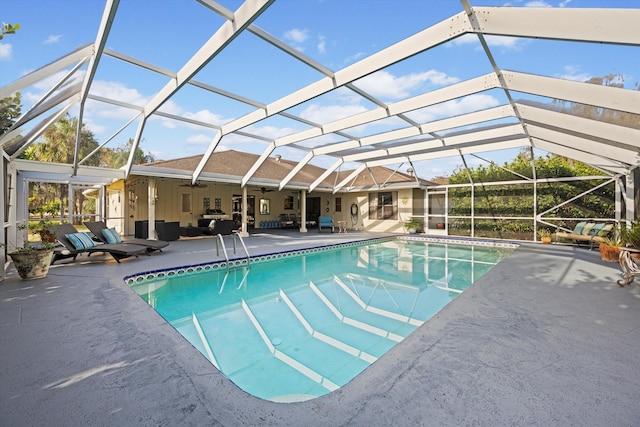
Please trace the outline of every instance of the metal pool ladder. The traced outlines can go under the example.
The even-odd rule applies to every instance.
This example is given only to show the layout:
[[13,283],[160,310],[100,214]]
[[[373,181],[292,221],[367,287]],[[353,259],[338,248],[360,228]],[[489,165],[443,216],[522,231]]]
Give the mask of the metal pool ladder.
[[[236,238],[238,238],[246,254],[247,261],[247,265],[250,269],[250,255],[241,234],[234,230],[233,235],[233,253],[236,254]],[[229,268],[230,262],[228,255],[224,242],[223,235],[218,233],[216,243],[216,252],[219,257],[219,250],[221,245],[226,262],[228,272]]]

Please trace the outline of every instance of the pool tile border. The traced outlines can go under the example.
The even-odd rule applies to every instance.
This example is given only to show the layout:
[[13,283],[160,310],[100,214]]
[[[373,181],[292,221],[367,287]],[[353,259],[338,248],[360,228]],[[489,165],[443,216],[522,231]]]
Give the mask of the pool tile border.
[[[281,259],[293,256],[306,255],[341,248],[354,247],[385,242],[392,240],[399,240],[468,245],[491,247],[498,247],[514,249],[518,247],[518,243],[491,240],[465,239],[446,237],[400,235],[395,236],[376,238],[318,246],[309,248],[269,253],[250,257],[250,263],[254,264]],[[175,267],[138,273],[124,277],[125,284],[129,286],[159,279],[205,272],[223,270],[227,268],[227,261],[223,260],[186,266]],[[229,268],[240,268],[249,265],[247,258],[238,258],[228,259]]]

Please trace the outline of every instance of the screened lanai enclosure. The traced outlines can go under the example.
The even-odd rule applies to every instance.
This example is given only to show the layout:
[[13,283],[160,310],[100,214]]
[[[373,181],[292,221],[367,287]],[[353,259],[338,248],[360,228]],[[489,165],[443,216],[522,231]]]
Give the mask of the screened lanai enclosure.
[[[364,188],[355,181],[379,165],[416,180],[404,186],[416,196],[410,214],[421,218],[426,232],[468,236],[534,240],[539,227],[569,230],[577,220],[636,221],[640,203],[640,31],[640,10],[630,1],[623,7],[579,7],[581,2],[536,2],[537,8],[523,3],[488,0],[433,1],[319,2],[267,0],[227,1],[202,0],[150,2],[135,0],[107,0],[102,9],[96,1],[78,11],[75,19],[97,24],[83,45],[59,58],[48,58],[26,75],[17,75],[0,89],[4,105],[22,107],[2,130],[4,206],[4,242],[14,244],[23,238],[18,227],[29,220],[32,183],[57,185],[57,203],[68,204],[46,215],[69,221],[86,216],[127,216],[129,179],[150,174],[139,153],[153,153],[156,160],[200,156],[191,169],[153,169],[153,179],[177,179],[193,186],[221,183],[237,186],[238,195],[253,187],[345,198],[351,193],[385,191],[387,180],[375,180]],[[206,168],[215,153],[229,149],[256,154],[256,160],[242,175],[209,173]],[[45,148],[57,140],[48,132],[62,122],[71,127],[72,147],[64,156],[50,155],[60,148]],[[275,181],[260,177],[273,158],[295,161],[295,167]],[[179,43],[167,35],[167,23],[176,15],[182,17]],[[591,72],[581,72],[569,66],[583,61],[600,64]],[[310,181],[300,178],[308,164],[321,169]],[[297,26],[298,18],[316,16],[312,28]],[[399,30],[387,31],[389,19],[403,19]],[[144,7],[153,8],[154,19],[139,19]],[[329,50],[341,50],[342,61],[329,60]],[[93,131],[93,145],[83,144],[85,130]],[[356,19],[360,23],[357,36],[346,31]],[[155,195],[149,190],[146,202],[151,208]],[[7,37],[18,40],[25,28]]]

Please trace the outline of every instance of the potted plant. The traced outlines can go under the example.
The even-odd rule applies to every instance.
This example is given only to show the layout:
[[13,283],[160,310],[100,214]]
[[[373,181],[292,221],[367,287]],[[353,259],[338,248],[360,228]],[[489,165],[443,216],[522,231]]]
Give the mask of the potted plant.
[[[634,221],[628,226],[621,226],[619,230],[620,238],[620,245],[637,249],[640,249],[640,221]],[[636,262],[640,262],[640,253],[632,253],[631,256]]]
[[613,228],[608,236],[604,237],[603,241],[599,242],[599,249],[602,261],[613,262],[618,262],[620,254],[620,246],[624,246],[624,242],[622,238],[622,230],[620,226],[617,226]]
[[[16,248],[6,254],[11,258],[20,277],[24,280],[38,279],[44,277],[48,274],[49,268],[54,250],[54,243],[43,239],[40,244],[30,244],[27,240],[22,247]],[[18,229],[23,229],[27,227],[23,226]]]
[[422,224],[422,220],[419,218],[414,217],[410,217],[408,221],[405,222],[405,227],[410,234],[414,234],[420,230],[421,230]]
[[540,238],[541,242],[546,244],[550,244],[552,239],[550,230],[545,228],[543,228],[538,231],[538,237]]

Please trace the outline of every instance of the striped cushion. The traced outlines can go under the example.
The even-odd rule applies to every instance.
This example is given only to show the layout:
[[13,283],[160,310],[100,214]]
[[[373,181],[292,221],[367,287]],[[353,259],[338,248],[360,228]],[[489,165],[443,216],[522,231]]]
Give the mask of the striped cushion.
[[587,236],[591,235],[591,231],[596,225],[597,224],[593,223],[590,222],[585,225],[581,233],[583,235]]
[[84,232],[77,232],[79,233],[68,234],[64,234],[71,242],[77,250],[81,250],[94,247],[97,245],[88,234]]
[[575,227],[572,233],[575,234],[582,234],[582,232],[587,223],[585,222],[579,222]]
[[109,244],[122,243],[122,240],[115,228],[110,228],[108,229],[104,229],[103,228],[102,233],[105,239]]
[[600,231],[597,235],[598,236],[602,237],[606,237],[613,229],[614,228],[614,224],[606,224]]
[[601,231],[605,226],[607,224],[602,223],[598,223],[590,230],[589,235],[595,236],[599,236]]

